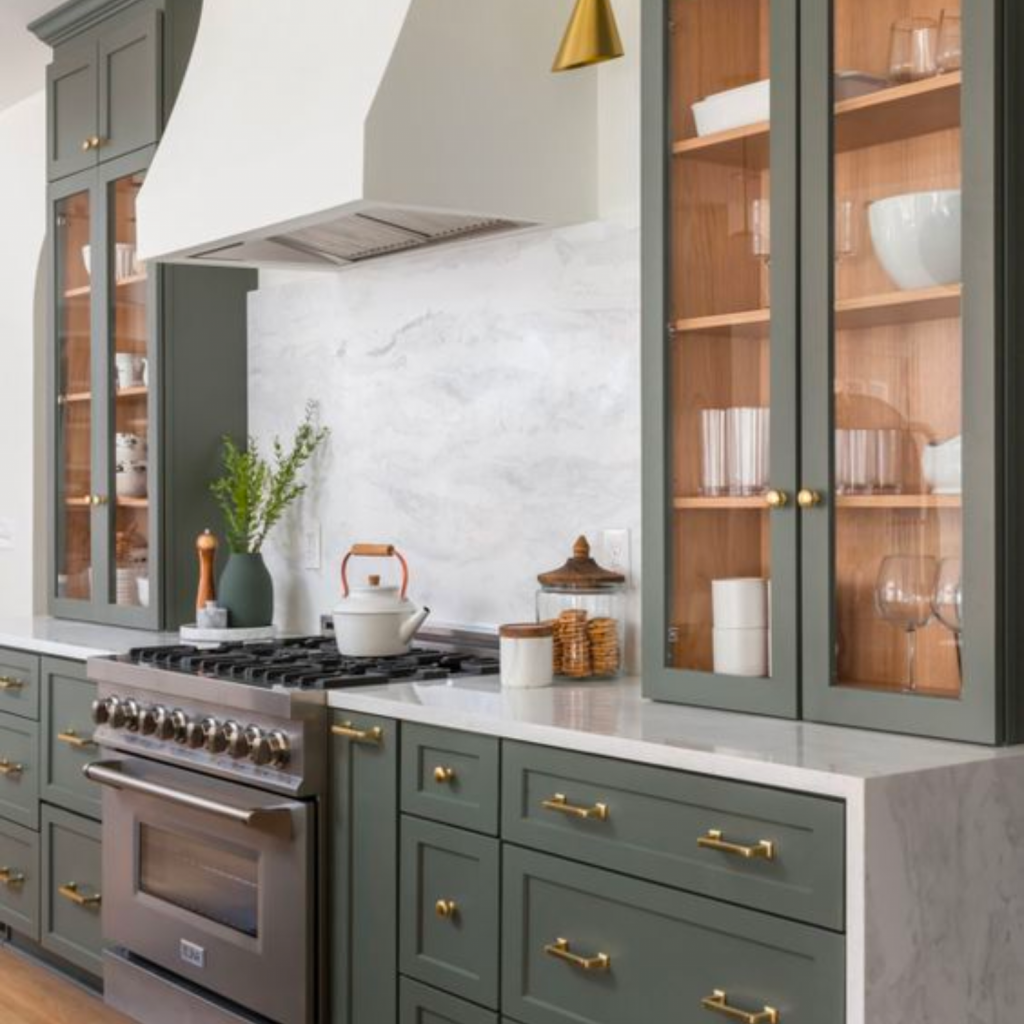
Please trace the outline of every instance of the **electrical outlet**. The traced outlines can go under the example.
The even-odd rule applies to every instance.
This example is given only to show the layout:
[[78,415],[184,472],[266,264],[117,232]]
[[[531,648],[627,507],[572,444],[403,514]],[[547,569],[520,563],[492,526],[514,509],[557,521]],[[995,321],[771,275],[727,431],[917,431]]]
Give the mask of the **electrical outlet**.
[[629,583],[631,573],[630,558],[630,533],[628,529],[615,528],[603,530],[602,535],[602,555],[600,561],[604,568],[622,573]]
[[308,570],[319,570],[322,564],[321,541],[321,525],[317,522],[309,525],[303,533],[303,560],[304,568]]

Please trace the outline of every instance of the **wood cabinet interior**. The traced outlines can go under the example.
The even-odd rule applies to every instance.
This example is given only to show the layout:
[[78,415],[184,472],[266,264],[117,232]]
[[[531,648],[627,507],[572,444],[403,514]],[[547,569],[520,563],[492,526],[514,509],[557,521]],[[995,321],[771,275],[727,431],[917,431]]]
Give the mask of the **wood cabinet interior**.
[[[891,429],[898,431],[898,494],[838,493],[835,526],[835,572],[836,684],[905,689],[908,637],[898,623],[883,620],[875,600],[880,568],[887,555],[959,560],[963,533],[959,494],[931,494],[922,469],[924,447],[961,435],[962,349],[959,281],[932,281],[926,289],[901,291],[878,257],[870,221],[872,204],[890,197],[935,190],[959,190],[961,183],[960,70],[897,85],[836,105],[834,176],[836,223],[834,374],[834,425],[836,430]],[[960,8],[949,0],[834,0],[834,63],[837,70],[854,70],[885,78],[889,73],[891,29],[896,20],[912,16],[933,18],[937,30],[943,10],[957,15]],[[956,636],[934,618],[917,632],[916,691],[929,695],[958,696],[962,684]]]

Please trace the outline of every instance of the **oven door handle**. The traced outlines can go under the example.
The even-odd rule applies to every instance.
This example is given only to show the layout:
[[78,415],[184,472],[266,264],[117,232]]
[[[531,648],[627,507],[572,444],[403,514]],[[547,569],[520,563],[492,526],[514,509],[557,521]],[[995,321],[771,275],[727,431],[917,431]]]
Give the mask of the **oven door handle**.
[[239,808],[202,796],[166,786],[127,774],[123,769],[123,763],[116,761],[102,761],[88,764],[83,768],[83,774],[89,779],[106,787],[143,794],[178,806],[200,811],[244,826],[255,827],[286,823],[296,805],[286,804],[261,808]]

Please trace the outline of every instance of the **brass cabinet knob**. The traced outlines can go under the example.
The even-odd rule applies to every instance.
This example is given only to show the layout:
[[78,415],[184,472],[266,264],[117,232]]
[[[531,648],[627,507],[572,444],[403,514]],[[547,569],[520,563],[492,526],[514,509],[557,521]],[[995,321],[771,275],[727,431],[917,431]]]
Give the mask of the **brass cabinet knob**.
[[780,509],[785,507],[788,503],[789,497],[785,491],[775,489],[771,489],[765,495],[765,504],[771,509]]
[[821,493],[815,490],[805,488],[801,490],[798,495],[798,504],[801,508],[806,509],[814,508],[821,504],[823,499]]
[[93,507],[100,507],[105,506],[108,502],[108,498],[104,495],[94,494],[89,497],[89,501]]
[[450,767],[440,765],[434,768],[433,773],[434,780],[439,784],[444,784],[453,782],[456,776],[455,770]]
[[435,913],[437,917],[446,920],[451,920],[456,916],[458,908],[454,900],[440,899],[435,902]]
[[83,151],[87,152],[101,148],[104,144],[106,140],[99,136],[94,135],[88,137],[82,142],[81,147]]

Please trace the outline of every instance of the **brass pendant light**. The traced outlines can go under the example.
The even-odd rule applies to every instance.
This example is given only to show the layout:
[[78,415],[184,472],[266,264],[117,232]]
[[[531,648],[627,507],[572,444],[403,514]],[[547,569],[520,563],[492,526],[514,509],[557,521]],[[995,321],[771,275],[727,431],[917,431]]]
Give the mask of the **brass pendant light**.
[[558,72],[577,69],[622,57],[624,50],[615,17],[610,0],[577,0],[573,14],[551,71]]

